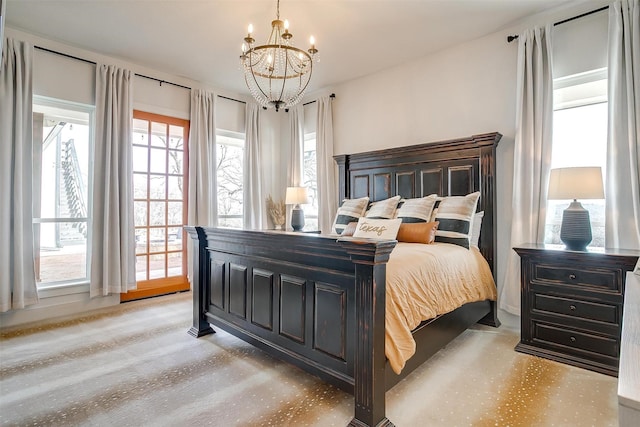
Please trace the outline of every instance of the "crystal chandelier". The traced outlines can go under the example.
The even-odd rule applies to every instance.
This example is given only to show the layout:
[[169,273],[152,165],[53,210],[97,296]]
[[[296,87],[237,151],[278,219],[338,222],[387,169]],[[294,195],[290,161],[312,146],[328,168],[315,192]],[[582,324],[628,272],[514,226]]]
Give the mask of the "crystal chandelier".
[[318,51],[315,47],[315,42],[312,35],[310,39],[311,47],[307,50],[299,49],[291,44],[292,34],[288,31],[289,25],[287,20],[280,21],[279,4],[278,0],[276,19],[271,22],[272,30],[266,44],[254,46],[253,25],[249,25],[247,35],[242,46],[241,65],[244,72],[245,81],[251,93],[258,103],[264,107],[275,107],[275,111],[293,106],[301,100],[308,85],[311,77],[314,57]]

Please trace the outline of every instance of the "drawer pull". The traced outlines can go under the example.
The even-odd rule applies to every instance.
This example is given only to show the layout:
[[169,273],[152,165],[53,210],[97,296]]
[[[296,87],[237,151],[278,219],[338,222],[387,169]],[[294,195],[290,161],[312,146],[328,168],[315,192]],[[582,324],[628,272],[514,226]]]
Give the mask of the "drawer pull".
[[571,342],[574,343],[576,342],[576,338],[573,336],[571,336],[570,339]]
[[575,311],[576,310],[576,306],[574,305],[570,305],[570,307],[569,307],[571,311]]
[[569,277],[569,279],[574,280],[576,279],[576,275],[574,274],[570,274]]

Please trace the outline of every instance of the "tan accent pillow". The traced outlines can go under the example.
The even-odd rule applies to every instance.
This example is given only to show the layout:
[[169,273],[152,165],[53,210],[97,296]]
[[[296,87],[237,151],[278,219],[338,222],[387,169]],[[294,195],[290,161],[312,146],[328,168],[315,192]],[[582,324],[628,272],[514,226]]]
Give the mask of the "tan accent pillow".
[[355,233],[358,222],[350,222],[344,229],[340,235],[346,237],[351,236]]
[[418,243],[429,244],[434,242],[437,228],[439,223],[438,221],[423,223],[401,223],[397,236],[398,242]]

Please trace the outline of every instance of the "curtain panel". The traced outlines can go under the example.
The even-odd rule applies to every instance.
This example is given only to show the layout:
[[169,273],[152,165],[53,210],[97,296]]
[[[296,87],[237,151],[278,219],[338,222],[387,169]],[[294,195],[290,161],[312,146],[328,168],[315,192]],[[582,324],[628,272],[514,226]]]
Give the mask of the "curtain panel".
[[[544,239],[547,194],[551,160],[553,104],[552,49],[552,27],[550,23],[545,27],[538,27],[524,32],[519,37],[517,72],[516,111],[516,130],[514,152],[514,174],[510,247],[525,243],[542,243]],[[520,258],[514,251],[510,250],[505,276],[499,299],[501,308],[520,316]]]
[[[190,120],[189,149],[189,181],[187,214],[188,224],[194,226],[217,226],[217,197],[216,193],[217,183],[215,107],[216,109],[216,97],[214,93],[198,89],[191,91]],[[187,248],[188,270],[188,277],[193,278],[192,246],[188,244]]]
[[6,37],[3,42],[2,59],[0,70],[0,240],[4,246],[0,254],[0,311],[4,312],[21,308],[39,302],[35,278],[32,194],[33,177],[32,102],[33,45]]
[[136,289],[135,266],[135,237],[134,218],[132,124],[133,120],[133,72],[112,65],[96,64],[96,118],[94,156],[94,167],[92,207],[90,297],[103,296],[111,294],[125,293],[129,290]]
[[263,180],[262,177],[261,155],[259,133],[259,107],[257,103],[253,102],[247,102],[246,107],[245,122],[245,131],[246,135],[245,139],[244,160],[243,187],[243,220],[244,228],[251,229],[263,229],[265,224],[266,210],[263,196],[262,185]]
[[606,174],[605,209],[605,247],[632,249],[640,249],[640,146],[638,141],[640,131],[640,0],[621,0],[610,5],[609,10],[608,117],[607,163]]
[[[303,105],[299,104],[289,109],[290,143],[290,157],[287,172],[288,187],[298,187],[304,185],[303,168],[304,121],[304,110]],[[291,228],[291,213],[293,206],[286,205],[287,226]]]
[[333,158],[333,130],[332,99],[329,95],[317,99],[317,129],[316,133],[317,167],[318,194],[319,204],[318,219],[319,229],[324,233],[330,233],[332,229],[333,220],[338,207],[336,180],[336,164]]

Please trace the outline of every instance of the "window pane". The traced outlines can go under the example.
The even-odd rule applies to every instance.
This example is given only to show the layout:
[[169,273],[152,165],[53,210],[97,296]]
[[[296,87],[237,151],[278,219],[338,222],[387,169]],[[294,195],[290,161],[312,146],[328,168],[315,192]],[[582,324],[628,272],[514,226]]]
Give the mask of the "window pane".
[[[33,195],[34,249],[36,257],[36,272],[38,288],[46,288],[48,283],[63,284],[67,282],[86,282],[88,278],[87,260],[90,188],[89,182],[92,171],[89,156],[92,144],[91,135],[93,112],[93,107],[35,96],[33,100],[33,168],[34,182]],[[48,222],[40,222],[43,218]],[[65,222],[70,219],[75,222]]]
[[36,244],[36,255],[38,259],[38,268],[36,280],[41,283],[85,280],[87,276],[87,253],[86,222],[79,223],[51,223],[35,224],[34,229]]
[[150,151],[150,159],[151,163],[150,168],[150,172],[163,173],[167,173],[166,164],[166,150],[162,149],[155,149],[151,148]]
[[183,212],[182,210],[183,206],[183,202],[168,202],[168,212],[167,225],[183,225]]
[[147,202],[134,202],[134,210],[135,222],[135,226],[143,226],[147,225]]
[[165,206],[166,202],[149,202],[150,221],[150,225],[165,225]]
[[166,251],[166,232],[164,226],[160,228],[151,228],[149,231],[150,236],[149,249],[150,253],[162,252]]
[[165,182],[166,178],[165,175],[155,175],[151,174],[150,177],[150,184],[149,199],[166,199],[166,191]]
[[168,176],[168,199],[179,200],[183,200],[183,178],[176,176]]
[[175,251],[182,250],[182,245],[183,229],[180,227],[169,227],[167,230],[167,251]]
[[172,174],[181,175],[183,174],[183,167],[184,151],[168,150],[169,160],[168,173]]
[[141,147],[133,146],[133,172],[148,172],[148,149]]
[[147,174],[134,173],[134,198],[139,199],[147,199]]
[[133,144],[148,146],[148,127],[149,123],[147,120],[135,119],[133,121],[134,134],[133,132]]
[[170,137],[169,138],[169,148],[184,150],[183,142],[184,128],[180,126],[170,125],[169,128]]
[[143,254],[147,253],[147,229],[143,228],[144,229],[136,229],[135,233],[136,239],[136,254]]
[[177,276],[183,274],[182,267],[182,262],[183,256],[182,252],[174,252],[167,254],[168,260],[169,276]]
[[146,255],[144,256],[137,256],[136,259],[136,280],[138,281],[147,280],[147,257]]
[[217,144],[217,160],[218,164],[217,173],[218,216],[218,222],[220,226],[227,227],[242,228],[243,200],[243,150],[244,140],[237,138],[233,138],[226,136],[219,139],[223,142]]
[[151,146],[166,147],[166,143],[167,125],[163,123],[152,122]]
[[149,258],[150,262],[149,271],[149,279],[162,278],[167,277],[165,271],[165,266],[166,254],[157,254],[155,255],[150,255]]
[[[603,180],[606,175],[607,103],[598,103],[554,111],[552,161],[552,168],[590,166],[598,166],[602,168]],[[572,200],[548,200],[545,233],[545,243],[552,244],[563,244],[560,238],[560,234],[563,212],[569,205]],[[604,247],[605,221],[605,200],[579,200],[583,207],[589,211],[593,239],[589,246],[598,247]]]

